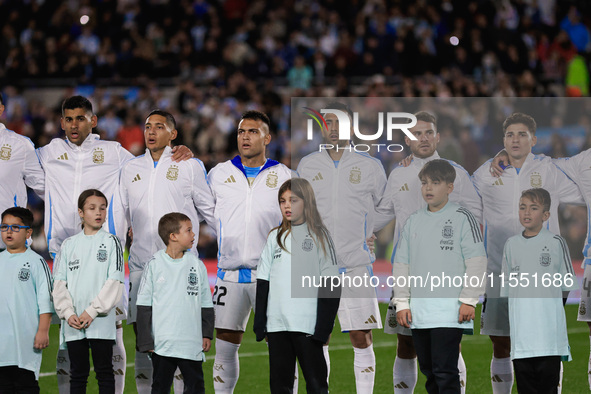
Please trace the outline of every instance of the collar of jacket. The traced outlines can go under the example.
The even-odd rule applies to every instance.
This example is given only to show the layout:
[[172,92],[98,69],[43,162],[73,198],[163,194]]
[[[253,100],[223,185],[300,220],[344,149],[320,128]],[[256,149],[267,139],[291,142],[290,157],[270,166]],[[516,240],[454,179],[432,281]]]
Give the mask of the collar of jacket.
[[[246,175],[246,173],[244,169],[244,165],[242,164],[241,157],[238,155],[231,160],[232,164]],[[266,161],[262,167],[259,173],[260,173],[266,169],[275,166],[279,164],[280,163],[276,161],[271,159],[266,159]]]

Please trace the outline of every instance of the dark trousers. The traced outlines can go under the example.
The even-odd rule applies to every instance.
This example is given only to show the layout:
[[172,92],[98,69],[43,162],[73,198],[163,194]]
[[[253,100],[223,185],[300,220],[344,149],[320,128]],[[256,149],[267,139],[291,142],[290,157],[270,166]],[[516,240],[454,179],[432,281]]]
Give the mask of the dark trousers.
[[544,357],[538,357],[518,359],[514,359],[513,362],[517,386],[518,393],[523,394],[533,393],[538,394],[549,394],[556,393],[560,378],[560,370],[561,356],[546,356]]
[[152,394],[169,394],[171,390],[176,369],[179,368],[183,377],[184,387],[183,394],[201,394],[205,393],[203,370],[202,369],[202,361],[197,361],[179,358],[161,356],[155,353],[151,353],[153,369]]
[[324,394],[328,393],[327,372],[327,368],[322,347],[322,343],[313,339],[310,335],[299,332],[275,332],[267,334],[269,355],[270,371],[270,386],[272,394],[293,393],[294,375],[296,364],[296,357],[299,362],[306,382],[306,387],[307,393],[319,393]]
[[67,342],[67,347],[70,360],[70,394],[86,393],[87,382],[90,370],[89,348],[92,352],[93,363],[100,394],[115,394],[115,382],[112,361],[114,340],[90,339],[85,338],[80,340]]
[[432,329],[413,329],[412,332],[413,341],[417,355],[421,372],[426,376],[427,380],[425,385],[426,389],[429,394],[436,394],[461,393],[459,376],[459,372],[457,367],[459,355],[459,346],[462,338],[463,330],[459,328],[434,328]]
[[23,369],[16,366],[5,366],[0,368],[0,394],[38,394],[40,391],[34,372],[29,370]]

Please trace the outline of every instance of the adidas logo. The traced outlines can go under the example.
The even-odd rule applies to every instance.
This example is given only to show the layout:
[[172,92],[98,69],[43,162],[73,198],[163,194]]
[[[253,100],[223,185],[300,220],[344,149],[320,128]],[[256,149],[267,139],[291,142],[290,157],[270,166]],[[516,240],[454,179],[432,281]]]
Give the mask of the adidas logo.
[[372,314],[366,322],[365,320],[365,324],[368,324],[377,323],[377,320],[376,319]]
[[157,280],[156,282],[157,284],[164,283],[166,281],[164,277],[162,276],[160,276]]
[[132,183],[137,181],[141,180],[140,176],[139,174],[135,174],[137,175],[133,178]]
[[123,369],[116,369],[118,370],[113,370],[114,375],[117,375],[124,376],[125,373],[121,370]]
[[503,382],[503,380],[497,375],[493,375],[491,378],[492,381],[495,382]]
[[374,373],[374,369],[373,367],[369,367],[361,371],[363,373]]
[[182,381],[183,379],[183,375],[181,374],[177,374],[179,375],[175,375],[174,378],[174,379]]
[[66,370],[62,369],[58,369],[60,370],[57,370],[56,374],[59,375],[64,375],[68,376],[69,374]]
[[222,377],[216,376],[213,378],[214,382],[222,383],[226,383],[220,378]]
[[409,188],[407,183],[406,183],[398,190],[401,191],[409,191]]
[[56,159],[60,160],[69,160],[67,153],[65,153],[63,154]]
[[148,380],[148,378],[145,374],[141,373],[137,375],[136,375],[135,379],[141,379]]
[[502,178],[500,178],[496,180],[493,184],[493,185],[497,185],[497,186],[501,185],[505,185],[504,184],[502,180]]
[[118,307],[116,307],[116,315],[122,315],[123,313],[123,311]]
[[230,183],[236,183],[235,179],[232,174],[226,181],[223,182],[227,184]]
[[397,384],[393,387],[395,388],[400,389],[406,389],[410,387],[404,382],[401,382]]
[[465,386],[465,381],[464,380],[460,380],[460,385],[463,389]]
[[312,179],[312,181],[316,181],[323,180],[323,178],[320,172]]

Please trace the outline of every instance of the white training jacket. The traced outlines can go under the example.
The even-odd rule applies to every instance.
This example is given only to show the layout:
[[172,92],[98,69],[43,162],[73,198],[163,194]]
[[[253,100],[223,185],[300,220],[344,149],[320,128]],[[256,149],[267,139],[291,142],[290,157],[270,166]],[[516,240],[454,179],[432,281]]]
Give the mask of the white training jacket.
[[591,264],[591,228],[590,230],[591,222],[591,149],[588,149],[570,158],[565,158],[553,159],[553,163],[555,164],[571,178],[577,185],[582,193],[587,206],[587,233],[583,252],[584,258],[583,265],[587,264]]
[[[414,157],[409,167],[397,166],[390,174],[384,194],[377,208],[376,224],[373,231],[378,231],[393,219],[396,219],[394,235],[394,247],[392,255],[392,262],[404,226],[408,218],[416,211],[427,206],[421,191],[421,182],[418,175],[425,164],[436,159],[441,159],[438,153],[434,152],[432,156],[425,158]],[[456,177],[454,181],[454,189],[450,195],[449,200],[468,209],[481,224],[482,222],[482,204],[481,199],[476,190],[467,171],[456,163],[450,160],[446,160],[452,165],[456,173]]]
[[124,243],[127,229],[118,193],[119,173],[123,163],[134,157],[117,142],[100,140],[99,135],[90,133],[80,146],[55,137],[48,145],[37,149],[38,155],[45,173],[45,219],[44,226],[50,253],[56,254],[59,250],[63,241],[67,238],[75,235],[81,231],[81,222],[78,212],[78,199],[81,193],[88,189],[98,189],[107,197],[108,201],[107,219],[103,227],[107,231],[115,235]]
[[522,232],[523,228],[519,221],[519,200],[523,191],[533,188],[544,188],[549,192],[552,200],[549,220],[543,224],[545,228],[556,234],[560,234],[558,219],[558,207],[560,203],[583,204],[583,198],[576,184],[554,165],[550,157],[543,155],[536,155],[529,153],[518,175],[516,168],[510,166],[506,167],[501,177],[497,178],[490,174],[490,168],[492,159],[483,164],[473,175],[473,182],[483,201],[484,235],[484,240],[488,258],[487,272],[500,274],[502,270],[502,259],[504,245],[509,238]]
[[236,156],[231,160],[219,164],[210,170],[208,177],[215,200],[215,217],[218,242],[218,277],[224,280],[233,282],[246,283],[256,282],[256,269],[269,232],[275,227],[279,226],[282,220],[282,216],[278,201],[278,191],[282,184],[291,178],[291,170],[284,165],[268,158],[251,186],[248,182],[240,156]]
[[386,184],[386,177],[384,169],[380,161],[365,153],[352,152],[345,150],[337,166],[326,151],[312,153],[302,158],[297,169],[298,175],[310,182],[314,190],[319,212],[334,241],[339,268],[344,269],[349,269],[373,263],[374,259],[369,250],[365,240],[373,234],[375,219],[375,208],[383,196]]
[[205,219],[208,224],[214,228],[214,200],[208,183],[206,171],[202,162],[195,158],[181,162],[172,162],[171,147],[166,147],[158,162],[155,163],[148,148],[146,153],[127,162],[121,171],[120,185],[121,201],[132,228],[133,238],[128,265],[130,272],[137,271],[142,271],[145,265],[157,251],[166,247],[158,234],[158,222],[163,215],[173,212],[180,212],[186,214],[191,220],[195,236],[195,240],[192,251],[197,254],[197,247],[199,232],[199,216]]
[[[44,199],[45,179],[45,175],[39,161],[33,144],[31,140],[12,131],[7,129],[4,124],[0,123],[0,214],[7,209],[16,206],[27,207],[27,198],[26,185],[34,190],[37,195]],[[0,248],[6,247],[0,238]]]

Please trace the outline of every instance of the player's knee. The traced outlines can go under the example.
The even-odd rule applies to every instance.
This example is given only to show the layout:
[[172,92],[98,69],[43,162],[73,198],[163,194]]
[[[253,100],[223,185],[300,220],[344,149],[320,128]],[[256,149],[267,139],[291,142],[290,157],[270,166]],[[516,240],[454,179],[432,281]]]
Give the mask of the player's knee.
[[416,353],[412,339],[412,336],[398,334],[397,337],[398,342],[397,343],[397,356],[404,359],[412,359],[416,357]]
[[241,344],[243,336],[243,332],[242,331],[238,331],[223,329],[216,329],[216,338],[228,342],[235,344]]
[[354,330],[350,332],[350,339],[353,347],[361,349],[369,347],[372,343],[372,335],[371,330]]

